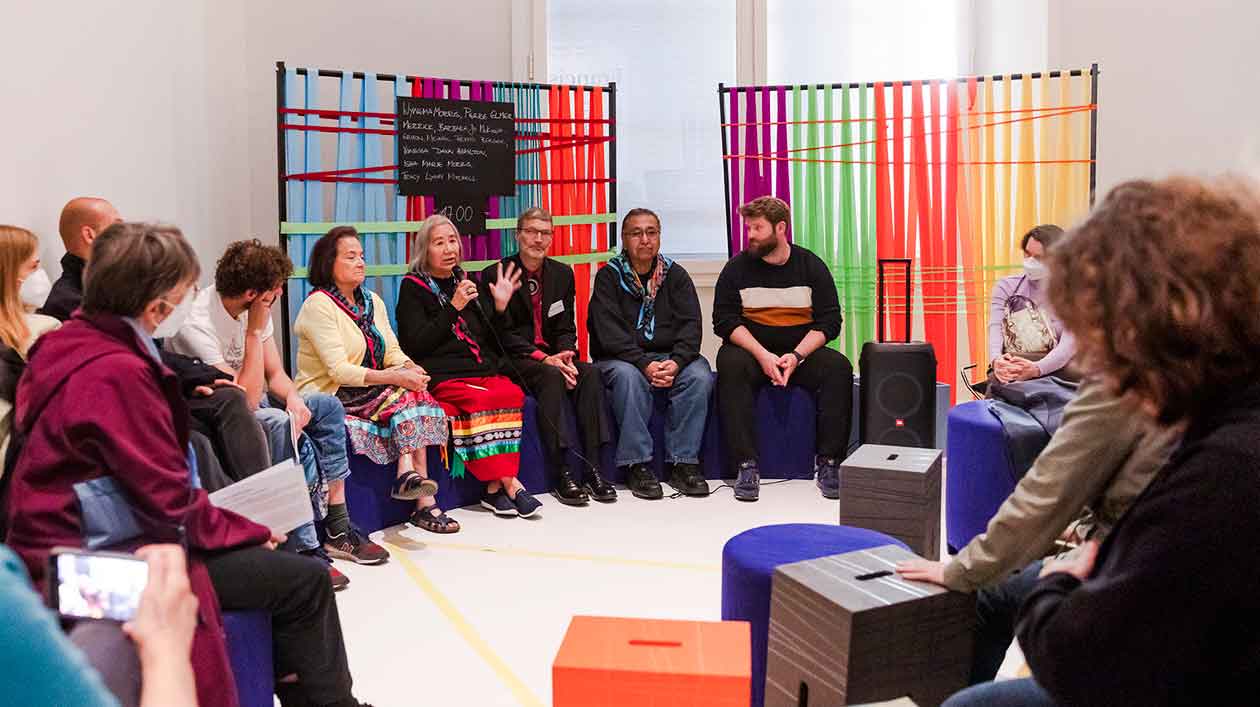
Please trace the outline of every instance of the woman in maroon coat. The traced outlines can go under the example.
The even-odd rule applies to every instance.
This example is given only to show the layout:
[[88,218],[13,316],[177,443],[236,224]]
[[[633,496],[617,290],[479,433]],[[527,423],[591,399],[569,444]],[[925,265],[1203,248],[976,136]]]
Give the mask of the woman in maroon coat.
[[200,603],[200,620],[191,651],[201,707],[238,704],[218,608],[269,610],[272,614],[278,691],[284,704],[355,705],[335,604],[322,562],[297,555],[270,551],[281,537],[246,518],[210,505],[206,492],[194,486],[187,462],[188,416],[175,376],[160,363],[153,337],[169,336],[188,312],[199,271],[195,255],[176,228],[123,222],[107,229],[96,239],[81,311],[51,337],[43,337],[32,351],[17,392],[16,439],[23,438],[6,503],[7,541],[25,562],[34,581],[44,587],[49,550],[55,546],[85,546],[85,527],[74,485],[107,476],[126,492],[142,533],[111,549],[126,550],[152,542],[185,542],[190,552],[189,576]]

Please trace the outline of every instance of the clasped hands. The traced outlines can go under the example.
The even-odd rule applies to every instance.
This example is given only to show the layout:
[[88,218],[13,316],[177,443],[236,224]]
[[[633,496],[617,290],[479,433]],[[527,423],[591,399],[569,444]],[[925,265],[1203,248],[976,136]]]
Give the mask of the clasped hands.
[[992,365],[994,377],[1001,383],[1007,383],[1030,380],[1042,376],[1040,369],[1036,363],[1012,354],[1003,354],[993,360]]

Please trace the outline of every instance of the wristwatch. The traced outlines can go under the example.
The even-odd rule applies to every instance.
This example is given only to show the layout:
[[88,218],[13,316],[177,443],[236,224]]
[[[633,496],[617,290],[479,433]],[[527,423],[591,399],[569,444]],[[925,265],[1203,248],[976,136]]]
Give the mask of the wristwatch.
[[805,357],[797,351],[793,349],[789,352],[796,357],[798,365],[802,363],[805,359]]

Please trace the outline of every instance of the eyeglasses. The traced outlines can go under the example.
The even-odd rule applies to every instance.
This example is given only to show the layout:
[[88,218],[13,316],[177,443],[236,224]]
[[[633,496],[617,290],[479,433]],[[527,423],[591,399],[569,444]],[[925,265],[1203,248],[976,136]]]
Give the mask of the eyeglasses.
[[628,239],[642,239],[655,240],[660,238],[661,230],[654,228],[636,229],[625,231],[622,235]]
[[518,232],[528,237],[550,237],[554,234],[552,230],[545,230],[533,228],[523,228]]

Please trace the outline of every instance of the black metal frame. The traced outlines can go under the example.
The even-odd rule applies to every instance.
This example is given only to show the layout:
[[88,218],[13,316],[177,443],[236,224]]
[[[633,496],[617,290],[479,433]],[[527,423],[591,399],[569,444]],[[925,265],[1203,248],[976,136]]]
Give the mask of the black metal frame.
[[[287,143],[287,132],[285,128],[285,114],[281,112],[285,105],[285,77],[287,69],[285,62],[276,61],[276,72],[278,221],[277,233],[281,222],[286,221],[287,207],[287,183],[285,178]],[[611,82],[601,87],[607,94],[608,145],[609,213],[617,213],[616,147],[616,82]],[[290,303],[286,286],[281,297],[283,355],[286,361],[292,361],[292,345],[289,327]],[[521,88],[540,90],[547,90],[559,84],[495,81],[487,82],[468,80],[440,79],[444,83],[455,82],[462,86],[470,86],[474,83],[489,83],[495,87]],[[316,69],[317,77],[344,78],[345,72],[338,70]],[[618,240],[619,231],[615,223],[609,225],[609,248],[615,248]],[[394,74],[375,74],[377,81],[395,82],[399,76]],[[597,88],[592,85],[566,85],[582,93]],[[279,233],[280,246],[287,254],[288,248],[287,234]],[[299,67],[294,73],[301,76],[307,76],[311,70]],[[422,80],[426,77],[404,75],[406,81]],[[362,72],[352,72],[352,78],[364,79],[366,74]]]
[[[732,226],[732,216],[730,171],[726,158],[728,149],[726,104],[723,98],[727,93],[799,88],[803,90],[815,87],[819,89],[865,88],[914,85],[914,81],[859,82],[824,84],[807,84],[764,86],[728,86],[718,83],[718,91],[722,153],[728,256],[734,256],[729,243]],[[1095,204],[1097,145],[1098,77],[1100,73],[1097,63],[1093,63],[1088,71],[1091,78],[1091,101],[1090,148],[1089,203],[1091,208]],[[918,83],[925,85],[970,81],[973,77],[978,82],[990,81],[1021,80],[1025,74],[1017,73],[1006,76],[1000,75],[925,80]],[[1074,77],[1086,75],[1086,70],[1075,69],[1067,71],[1034,72],[1027,75],[1030,79],[1055,78],[1066,75]]]

